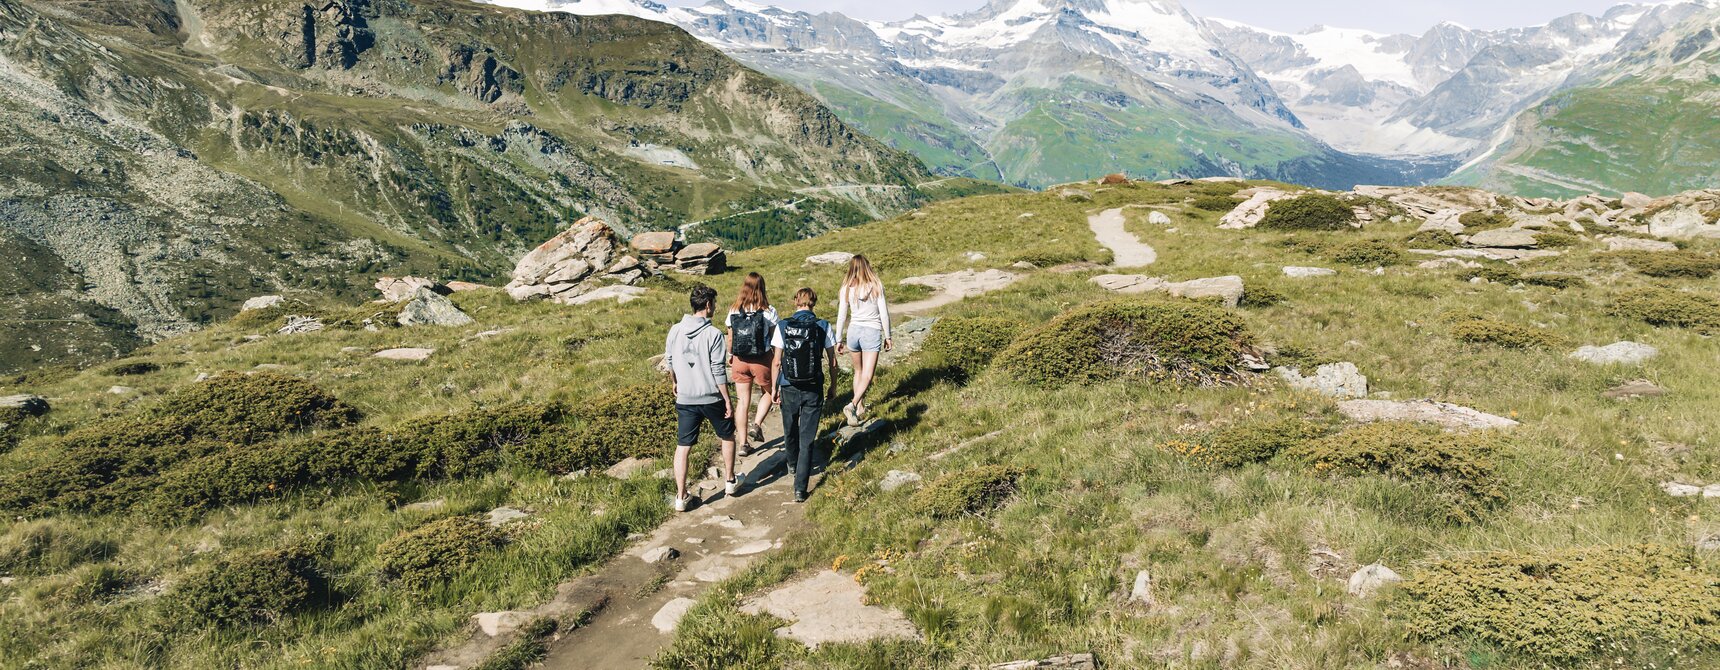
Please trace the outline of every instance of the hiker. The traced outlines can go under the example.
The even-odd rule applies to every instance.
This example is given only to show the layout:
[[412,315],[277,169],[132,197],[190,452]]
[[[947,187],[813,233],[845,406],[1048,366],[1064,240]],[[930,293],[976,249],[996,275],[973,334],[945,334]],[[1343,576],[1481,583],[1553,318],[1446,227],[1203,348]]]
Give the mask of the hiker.
[[[782,406],[785,451],[789,473],[793,480],[795,503],[806,502],[814,445],[824,404],[835,400],[838,370],[835,332],[827,321],[820,320],[813,311],[817,304],[817,295],[810,287],[797,290],[794,300],[797,311],[788,318],[778,323],[775,359],[779,390],[777,400]],[[820,365],[828,361],[828,376]],[[827,377],[830,385],[825,391]]]
[[840,288],[837,329],[839,353],[848,353],[851,357],[853,376],[853,398],[842,410],[848,426],[858,426],[867,412],[864,396],[873,378],[879,353],[894,348],[890,335],[891,325],[883,284],[864,255],[856,255],[850,260],[848,272]]
[[672,505],[676,512],[685,512],[692,500],[687,491],[688,461],[691,448],[697,443],[702,423],[708,421],[721,442],[727,495],[736,494],[734,424],[730,395],[727,362],[729,355],[724,334],[710,323],[717,300],[717,292],[708,286],[696,285],[690,293],[691,312],[670,329],[665,342],[664,363],[672,371],[678,423],[678,435],[673,468],[677,492]]
[[[736,419],[745,422],[745,429],[738,437],[738,456],[751,455],[754,442],[762,443],[764,439],[762,426],[774,404],[775,386],[773,343],[777,338],[778,313],[769,302],[765,279],[754,271],[747,275],[726,319],[733,358],[730,362],[732,380],[736,388]],[[752,389],[756,385],[762,392],[755,417],[749,417]]]

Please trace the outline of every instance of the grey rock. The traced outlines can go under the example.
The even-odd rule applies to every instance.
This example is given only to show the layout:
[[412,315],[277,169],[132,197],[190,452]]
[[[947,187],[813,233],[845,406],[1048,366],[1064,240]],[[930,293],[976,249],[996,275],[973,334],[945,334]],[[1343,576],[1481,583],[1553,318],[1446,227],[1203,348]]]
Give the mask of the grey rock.
[[1076,653],[1040,659],[1020,660],[988,665],[987,670],[1037,670],[1042,669],[1065,670],[1098,670],[1099,666],[1095,655],[1091,653]]
[[518,611],[503,611],[475,614],[472,618],[482,633],[489,637],[496,637],[510,634],[518,630],[535,618],[531,613]]
[[1704,488],[1700,486],[1670,481],[1660,483],[1660,488],[1668,495],[1674,497],[1702,497],[1704,493]]
[[1166,213],[1155,210],[1149,213],[1147,221],[1152,225],[1165,225],[1167,226],[1172,224],[1172,220]]
[[697,601],[690,598],[679,597],[669,601],[664,605],[652,616],[651,623],[660,633],[666,634],[674,632],[681,620]]
[[1238,276],[1229,276],[1198,279],[1181,282],[1172,282],[1159,278],[1142,275],[1129,275],[1107,274],[1093,277],[1090,281],[1110,291],[1125,294],[1136,294],[1152,292],[1164,292],[1177,297],[1196,299],[1208,297],[1219,297],[1227,307],[1236,307],[1244,291],[1243,280]]
[[278,330],[277,334],[301,334],[322,331],[326,327],[319,318],[307,316],[292,315],[287,318],[287,323]]
[[436,349],[426,348],[395,348],[376,352],[373,357],[382,359],[399,361],[416,362],[426,360],[435,353]]
[[1292,278],[1305,278],[1330,276],[1338,274],[1336,270],[1326,268],[1314,267],[1288,266],[1282,269],[1283,274],[1287,277]]
[[473,324],[474,320],[468,315],[456,307],[449,299],[426,288],[418,288],[401,310],[397,318],[399,325],[407,327],[422,326],[457,327]]
[[1511,228],[1500,228],[1478,232],[1470,237],[1467,242],[1468,246],[1486,248],[1523,249],[1535,248],[1538,244],[1535,233],[1527,230]]
[[1602,393],[1602,397],[1608,399],[1619,400],[1660,397],[1666,394],[1666,390],[1650,381],[1646,380],[1632,380],[1609,389]]
[[1348,592],[1352,595],[1360,597],[1367,597],[1385,586],[1402,581],[1402,577],[1390,568],[1378,563],[1374,563],[1360,569],[1349,578],[1347,586]]
[[443,498],[437,498],[412,503],[402,506],[400,509],[408,511],[423,511],[427,512],[440,510],[446,507],[446,500]]
[[1352,421],[1363,423],[1382,421],[1406,421],[1428,423],[1450,430],[1502,429],[1519,425],[1517,421],[1449,403],[1429,400],[1396,401],[1392,400],[1359,399],[1343,401],[1338,404],[1339,411]]
[[1429,231],[1442,231],[1454,234],[1464,233],[1465,227],[1460,220],[1465,211],[1456,209],[1443,209],[1428,217],[1417,230],[1418,232]]
[[1275,189],[1261,189],[1220,219],[1219,229],[1241,229],[1252,228],[1258,224],[1268,211],[1271,203],[1277,200],[1293,197],[1290,193]]
[[880,489],[886,492],[891,492],[906,487],[917,487],[922,481],[922,476],[913,472],[894,470],[890,470],[879,482]]
[[1570,358],[1597,365],[1638,365],[1657,356],[1659,352],[1657,348],[1649,345],[1628,341],[1621,341],[1604,346],[1584,346],[1570,354]]
[[509,523],[527,518],[531,516],[529,512],[515,508],[504,506],[489,511],[486,515],[486,523],[492,527],[500,527]]
[[386,302],[397,302],[411,298],[421,289],[434,292],[438,287],[434,281],[424,278],[407,276],[398,278],[390,277],[381,277],[374,286],[382,293],[382,299]]
[[282,296],[276,295],[266,295],[251,298],[244,302],[240,311],[245,312],[269,308],[283,304],[285,300]]
[[609,467],[605,472],[608,476],[617,479],[627,479],[650,470],[653,463],[651,459],[635,457],[629,457]]
[[107,392],[113,395],[127,395],[132,393],[136,390],[130,386],[114,385],[109,388]]
[[1360,373],[1356,365],[1350,361],[1319,365],[1312,376],[1304,376],[1298,367],[1279,367],[1273,370],[1293,388],[1318,393],[1327,397],[1342,398],[1365,398],[1369,395],[1367,378]]
[[1613,236],[1609,236],[1601,239],[1607,246],[1607,251],[1633,251],[1666,252],[1677,251],[1678,247],[1675,243],[1659,240]]
[[1152,587],[1152,581],[1149,571],[1141,570],[1136,573],[1129,598],[1131,602],[1150,607],[1156,603]]
[[660,546],[645,550],[640,556],[641,560],[649,564],[654,564],[675,559],[680,556],[680,552],[675,548],[668,546]]
[[1463,259],[1445,257],[1421,262],[1416,266],[1421,269],[1441,269],[1454,267],[1474,269],[1484,267],[1479,263]]
[[48,413],[52,409],[49,401],[41,396],[32,394],[19,394],[0,397],[0,410],[15,410],[27,416],[40,416]]
[[565,300],[565,304],[576,305],[582,305],[607,300],[613,300],[620,304],[624,304],[637,299],[649,291],[642,287],[618,284],[600,288]]

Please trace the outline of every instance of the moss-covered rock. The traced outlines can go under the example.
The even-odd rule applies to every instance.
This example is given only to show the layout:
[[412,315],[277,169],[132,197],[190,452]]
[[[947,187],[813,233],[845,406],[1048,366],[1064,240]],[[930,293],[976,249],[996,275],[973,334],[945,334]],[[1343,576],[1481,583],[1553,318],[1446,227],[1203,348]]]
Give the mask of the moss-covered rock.
[[441,519],[396,536],[378,547],[377,554],[382,574],[413,589],[423,589],[454,576],[477,561],[487,552],[501,545],[501,534],[476,517],[460,516]]
[[1018,338],[998,359],[997,365],[1017,379],[1030,384],[1048,386],[1129,378],[1211,385],[1234,380],[1241,357],[1252,345],[1252,337],[1241,317],[1219,306],[1197,302],[1126,298],[1089,304],[1072,310]]
[[1260,228],[1274,230],[1347,230],[1358,220],[1351,206],[1335,196],[1320,194],[1310,194],[1276,201],[1270,204],[1267,212],[1258,224]]
[[916,492],[912,499],[913,506],[921,513],[937,518],[952,518],[969,514],[984,514],[999,506],[1016,491],[1017,485],[1024,472],[1016,468],[1002,465],[988,465],[945,474]]
[[1401,584],[1395,605],[1414,633],[1426,639],[1479,639],[1502,649],[1563,666],[1589,659],[1606,660],[1608,666],[1653,667],[1630,662],[1640,653],[1676,655],[1679,648],[1720,646],[1720,576],[1694,561],[1689,550],[1656,546],[1571,548],[1544,553],[1490,552],[1449,559],[1419,571]]

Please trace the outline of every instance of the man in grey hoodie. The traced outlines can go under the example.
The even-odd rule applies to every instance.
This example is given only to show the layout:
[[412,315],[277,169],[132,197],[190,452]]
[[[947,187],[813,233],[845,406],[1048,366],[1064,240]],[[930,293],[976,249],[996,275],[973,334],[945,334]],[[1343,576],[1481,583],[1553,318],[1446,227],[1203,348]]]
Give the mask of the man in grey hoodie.
[[710,321],[717,301],[717,292],[708,286],[698,285],[690,293],[690,304],[692,312],[671,328],[665,341],[664,362],[672,371],[678,419],[678,439],[674,459],[674,473],[677,490],[673,505],[676,512],[685,512],[690,502],[687,486],[689,452],[698,440],[702,423],[708,420],[721,443],[728,495],[736,495],[734,431],[736,427],[733,418],[727,364],[729,354],[725,334]]

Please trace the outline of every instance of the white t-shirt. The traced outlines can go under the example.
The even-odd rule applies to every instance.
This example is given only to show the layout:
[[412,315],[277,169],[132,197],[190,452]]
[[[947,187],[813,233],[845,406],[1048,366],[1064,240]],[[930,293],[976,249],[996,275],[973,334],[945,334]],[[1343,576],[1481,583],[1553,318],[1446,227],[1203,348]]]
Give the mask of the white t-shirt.
[[[826,334],[825,343],[825,349],[832,349],[836,347],[838,341],[835,330],[828,321],[819,318],[817,322],[824,330]],[[773,329],[773,334],[771,344],[773,348],[779,349],[783,348],[783,340],[780,327]]]

